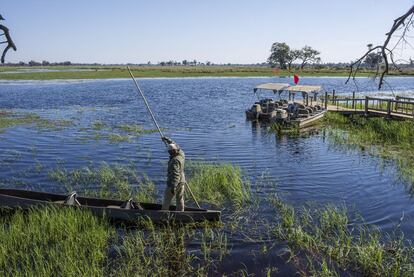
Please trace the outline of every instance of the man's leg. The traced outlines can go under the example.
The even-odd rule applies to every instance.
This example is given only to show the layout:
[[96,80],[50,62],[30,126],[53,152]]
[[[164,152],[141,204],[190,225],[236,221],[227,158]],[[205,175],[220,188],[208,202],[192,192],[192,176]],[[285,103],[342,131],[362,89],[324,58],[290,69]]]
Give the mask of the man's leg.
[[165,189],[163,202],[162,206],[162,210],[169,210],[169,207],[171,203],[171,201],[174,195],[173,190],[173,189],[168,187]]
[[176,191],[176,211],[184,211],[184,197],[185,183],[181,183],[177,186]]

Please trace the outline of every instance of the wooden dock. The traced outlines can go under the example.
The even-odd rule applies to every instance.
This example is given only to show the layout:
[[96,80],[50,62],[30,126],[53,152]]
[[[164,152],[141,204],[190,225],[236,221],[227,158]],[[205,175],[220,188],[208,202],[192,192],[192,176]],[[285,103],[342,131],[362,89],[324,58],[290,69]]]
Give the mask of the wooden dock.
[[325,91],[325,96],[320,99],[323,104],[328,111],[337,112],[345,115],[356,114],[361,114],[371,116],[379,116],[387,118],[404,120],[409,119],[414,120],[414,98],[398,96],[394,98],[381,98],[375,97],[355,98],[355,91],[351,97],[345,97],[343,98],[335,96],[335,90],[331,96]]

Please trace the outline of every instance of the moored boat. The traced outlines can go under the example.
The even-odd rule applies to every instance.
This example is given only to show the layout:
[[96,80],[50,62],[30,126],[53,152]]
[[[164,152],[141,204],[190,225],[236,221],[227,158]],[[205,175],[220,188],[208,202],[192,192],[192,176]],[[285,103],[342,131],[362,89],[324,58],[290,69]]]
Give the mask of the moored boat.
[[78,196],[74,193],[67,195],[25,190],[11,189],[0,189],[0,207],[14,209],[28,209],[39,206],[52,206],[57,207],[72,206],[89,211],[96,216],[106,217],[113,221],[129,222],[133,223],[140,219],[151,219],[154,223],[158,223],[172,220],[179,223],[186,223],[206,221],[220,221],[221,211],[203,209],[188,207],[182,212],[175,211],[175,206],[170,206],[170,210],[161,210],[161,205],[153,203],[138,203],[131,200],[122,200],[104,199]]
[[[269,90],[279,94],[279,99],[266,98],[258,101],[250,109],[246,111],[246,118],[250,120],[258,120],[266,122],[275,122],[287,125],[292,125],[301,128],[306,127],[315,123],[324,116],[326,110],[319,105],[317,95],[322,88],[319,86],[308,86],[300,85],[290,86],[289,84],[275,83],[264,83],[254,88],[254,94],[259,90]],[[302,93],[302,101],[295,101],[295,97],[297,93]],[[288,99],[282,99],[281,95],[285,92],[288,93]]]

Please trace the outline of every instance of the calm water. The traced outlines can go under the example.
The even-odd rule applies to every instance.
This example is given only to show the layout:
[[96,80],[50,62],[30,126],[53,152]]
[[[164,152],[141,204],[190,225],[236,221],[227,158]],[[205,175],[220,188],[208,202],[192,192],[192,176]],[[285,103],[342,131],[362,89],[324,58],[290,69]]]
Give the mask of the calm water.
[[[366,153],[334,145],[327,132],[321,130],[314,134],[298,138],[279,138],[267,132],[265,127],[246,121],[244,111],[256,99],[252,91],[253,86],[267,82],[292,82],[287,78],[184,78],[180,79],[140,79],[139,82],[161,126],[166,129],[165,133],[175,139],[185,151],[188,159],[231,162],[240,166],[253,181],[264,173],[273,181],[260,192],[263,197],[276,190],[285,193],[285,198],[296,207],[309,202],[319,205],[326,203],[343,204],[360,212],[368,223],[375,223],[385,231],[392,231],[404,214],[402,227],[408,238],[413,238],[414,201],[392,162],[385,162]],[[48,118],[73,120],[75,124],[62,130],[42,130],[21,126],[10,128],[0,134],[0,182],[7,187],[26,187],[49,191],[63,191],[64,189],[51,182],[47,173],[59,165],[72,170],[91,164],[98,165],[103,162],[135,165],[138,171],[147,173],[162,190],[168,157],[157,134],[144,135],[129,142],[111,143],[107,140],[82,139],[89,131],[84,129],[98,120],[112,126],[124,124],[139,124],[148,129],[154,128],[142,102],[130,79],[73,81],[0,81],[0,107],[18,112],[35,113]],[[373,81],[366,78],[357,79],[357,83],[345,86],[345,78],[301,78],[301,84],[321,84],[327,91],[334,89],[338,92],[377,95],[409,94],[414,96],[414,78],[388,78],[388,87],[383,92],[378,92]],[[240,247],[235,243],[234,252]]]

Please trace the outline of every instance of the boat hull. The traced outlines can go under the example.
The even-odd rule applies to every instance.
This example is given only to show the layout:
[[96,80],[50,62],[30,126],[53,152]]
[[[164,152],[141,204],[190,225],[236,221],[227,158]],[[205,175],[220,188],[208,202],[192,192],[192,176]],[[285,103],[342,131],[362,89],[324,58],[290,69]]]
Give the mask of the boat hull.
[[[175,211],[175,206],[170,206],[170,211],[161,210],[161,205],[153,203],[139,203],[143,210],[137,209],[124,209],[119,207],[126,201],[118,200],[83,197],[76,197],[81,206],[70,206],[84,210],[88,210],[93,214],[100,217],[106,217],[113,221],[120,222],[118,221],[131,223],[139,221],[141,219],[150,219],[155,223],[170,221],[174,221],[182,223],[186,223],[206,221],[220,221],[221,211],[210,210],[186,207],[184,212]],[[64,201],[67,196],[65,195],[56,194],[32,191],[11,189],[0,189],[0,207],[12,209],[21,209],[25,210],[40,206],[45,206],[64,207],[68,205],[59,202]]]

